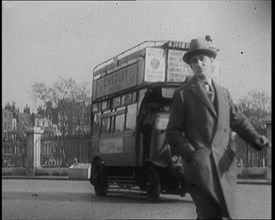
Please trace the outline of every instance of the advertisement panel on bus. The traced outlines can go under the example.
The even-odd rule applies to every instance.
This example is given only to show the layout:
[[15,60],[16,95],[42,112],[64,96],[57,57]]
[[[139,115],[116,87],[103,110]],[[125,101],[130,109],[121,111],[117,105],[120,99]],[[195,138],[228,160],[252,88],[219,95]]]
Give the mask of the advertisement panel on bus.
[[165,52],[163,49],[157,48],[146,48],[145,68],[145,72],[144,73],[145,75],[144,80],[147,82],[154,82],[165,81]]
[[95,88],[93,92],[93,98],[98,98],[129,88],[137,85],[138,71],[138,67],[137,63],[134,63],[134,64],[118,70],[114,72],[96,80],[96,83],[92,83]]

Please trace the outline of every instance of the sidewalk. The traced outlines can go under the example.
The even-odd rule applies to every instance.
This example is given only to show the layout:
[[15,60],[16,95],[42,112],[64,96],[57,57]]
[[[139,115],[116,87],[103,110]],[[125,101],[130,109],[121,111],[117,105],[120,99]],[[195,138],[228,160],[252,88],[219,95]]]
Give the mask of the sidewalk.
[[[41,180],[75,180],[73,179],[69,179],[69,176],[51,176],[47,175],[43,176],[27,176],[23,175],[17,176],[13,176],[9,175],[5,176],[2,175],[2,179],[24,179]],[[88,181],[88,180],[89,179],[85,180]]]
[[270,185],[272,184],[272,180],[270,179],[247,179],[249,178],[245,179],[239,178],[237,180],[237,184],[248,184],[263,185]]
[[[66,180],[89,181],[89,175],[91,172],[90,168],[90,164],[83,164],[79,163],[68,168],[59,168],[61,167],[53,168],[39,168],[35,170],[35,174],[31,176],[26,176],[26,168],[2,168],[2,179],[19,179],[56,180]],[[268,185],[272,185],[272,178],[271,174],[267,176],[267,169],[252,168],[248,169],[240,169],[236,170],[237,184],[249,184]]]

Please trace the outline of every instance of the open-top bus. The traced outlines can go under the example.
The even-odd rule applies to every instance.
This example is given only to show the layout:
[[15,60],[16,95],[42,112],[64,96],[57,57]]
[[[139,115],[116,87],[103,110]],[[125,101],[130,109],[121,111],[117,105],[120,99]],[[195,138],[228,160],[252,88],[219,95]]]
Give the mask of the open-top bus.
[[186,192],[184,185],[184,175],[181,158],[172,154],[169,146],[166,142],[165,133],[169,118],[169,110],[174,91],[184,82],[187,76],[192,74],[188,65],[183,62],[182,57],[189,47],[189,43],[172,41],[146,41],[96,66],[93,70],[92,99],[92,119],[91,152],[90,158],[92,166],[90,178],[90,182],[94,187],[96,195],[101,196],[105,195],[113,188],[136,188],[147,193],[149,199],[154,202],[158,201],[160,194],[177,194],[183,196]]

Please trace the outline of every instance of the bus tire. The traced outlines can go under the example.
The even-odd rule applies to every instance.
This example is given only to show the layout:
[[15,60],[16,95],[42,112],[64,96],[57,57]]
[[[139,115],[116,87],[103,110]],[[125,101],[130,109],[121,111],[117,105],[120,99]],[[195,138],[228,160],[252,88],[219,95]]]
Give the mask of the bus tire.
[[106,179],[106,175],[105,168],[101,162],[102,161],[98,161],[93,165],[92,169],[93,169],[92,173],[94,174],[93,177],[94,186],[95,194],[98,196],[103,196],[107,194],[107,189],[108,187]]
[[160,178],[158,173],[156,169],[152,166],[149,169],[147,187],[147,193],[149,201],[153,202],[154,203],[158,202],[159,198],[160,198],[161,186]]
[[93,168],[94,164],[93,162],[90,172],[90,176],[89,180],[92,186],[93,184],[94,186],[94,174],[95,176]]
[[95,181],[95,174],[96,176],[95,171],[96,173],[95,165],[98,160],[98,159],[94,161],[93,161],[90,173],[90,179],[89,180],[92,185],[94,185]]

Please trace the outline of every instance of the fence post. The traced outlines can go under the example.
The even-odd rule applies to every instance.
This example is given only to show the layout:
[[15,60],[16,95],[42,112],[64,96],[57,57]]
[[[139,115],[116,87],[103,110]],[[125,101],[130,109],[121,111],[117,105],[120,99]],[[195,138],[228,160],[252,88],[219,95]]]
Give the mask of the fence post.
[[27,176],[31,176],[35,175],[35,169],[36,167],[40,167],[41,153],[41,137],[43,133],[43,129],[42,131],[39,127],[35,127],[31,129],[27,131],[26,130],[27,136],[27,155],[26,174]]
[[[263,133],[272,143],[272,134],[271,129],[272,131],[272,126],[271,115],[268,115],[265,121],[263,121],[265,124],[263,128]],[[266,163],[267,169],[266,177],[267,179],[271,179],[272,178],[271,176],[272,170],[271,172],[272,166],[272,153],[270,148],[267,148],[266,151],[267,159]]]
[[[267,179],[271,179],[272,177],[271,178],[272,169],[271,171],[272,167],[272,149],[268,148],[267,151]],[[271,128],[271,123],[267,123],[266,133],[267,139],[268,137],[270,141],[272,141]]]
[[267,149],[267,179],[271,179],[272,178],[271,176],[272,170],[271,172],[272,167],[272,163],[271,165],[272,161],[271,158],[272,154],[271,156],[272,152],[271,154],[271,149]]

